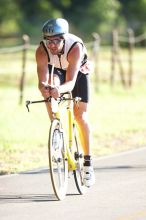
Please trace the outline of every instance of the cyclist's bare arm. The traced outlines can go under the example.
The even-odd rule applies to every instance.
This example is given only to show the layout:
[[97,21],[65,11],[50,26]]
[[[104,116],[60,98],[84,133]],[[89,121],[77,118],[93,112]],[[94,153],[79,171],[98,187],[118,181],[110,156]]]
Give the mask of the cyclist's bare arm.
[[37,70],[39,84],[38,86],[42,94],[46,99],[50,94],[49,90],[45,89],[45,86],[41,83],[44,82],[49,83],[48,80],[49,73],[48,72],[48,58],[46,53],[41,45],[37,48],[36,53]]
[[72,91],[74,87],[78,72],[80,68],[81,61],[83,53],[82,52],[82,45],[79,43],[77,43],[72,49],[69,53],[68,55],[68,59],[69,65],[66,72],[66,79],[65,83],[64,83],[58,87],[55,88],[51,90],[51,94],[54,98],[58,98],[60,93],[63,93]]

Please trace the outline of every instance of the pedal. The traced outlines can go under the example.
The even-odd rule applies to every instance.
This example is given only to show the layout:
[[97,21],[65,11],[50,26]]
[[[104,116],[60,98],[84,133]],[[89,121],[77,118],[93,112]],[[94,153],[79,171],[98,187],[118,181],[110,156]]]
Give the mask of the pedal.
[[80,159],[83,158],[83,154],[81,152],[80,154],[77,152],[74,153],[75,159],[76,160],[78,160],[80,157]]

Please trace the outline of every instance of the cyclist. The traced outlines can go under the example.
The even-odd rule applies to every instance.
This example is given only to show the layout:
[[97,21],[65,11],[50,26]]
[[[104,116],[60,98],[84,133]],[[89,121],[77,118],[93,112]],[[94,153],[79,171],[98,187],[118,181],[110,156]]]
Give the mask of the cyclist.
[[[95,180],[93,166],[91,158],[90,139],[90,131],[89,124],[87,116],[88,103],[89,95],[89,81],[88,77],[89,71],[89,66],[87,60],[87,52],[82,40],[78,37],[70,33],[69,32],[69,27],[68,23],[65,19],[61,18],[55,19],[50,19],[45,22],[42,29],[43,35],[43,39],[38,47],[36,51],[36,57],[39,89],[45,99],[46,98],[51,95],[52,97],[57,98],[59,97],[61,93],[64,93],[69,91],[72,92],[73,97],[81,97],[81,101],[77,107],[74,103],[74,112],[75,118],[82,132],[83,138],[82,143],[84,154],[84,182],[87,187],[89,187],[94,184]],[[51,89],[46,89],[42,82],[50,83],[50,78],[52,78],[47,76],[51,73],[52,65],[54,66],[53,79],[53,83],[55,87]],[[47,109],[50,119],[51,117],[51,113],[50,104],[46,104]]]

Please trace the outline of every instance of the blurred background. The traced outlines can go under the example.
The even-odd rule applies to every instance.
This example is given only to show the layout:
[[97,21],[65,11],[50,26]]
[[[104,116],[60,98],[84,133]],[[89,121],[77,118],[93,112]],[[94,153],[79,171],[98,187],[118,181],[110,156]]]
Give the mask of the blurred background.
[[135,148],[145,146],[146,142],[145,138],[146,128],[146,113],[145,115],[146,103],[145,99],[146,89],[145,82],[146,76],[146,0],[79,0],[0,0],[0,107],[1,111],[0,118],[0,174],[10,173],[40,166],[44,166],[48,163],[47,150],[47,143],[49,127],[49,121],[44,105],[36,105],[31,107],[31,111],[29,114],[25,107],[25,100],[41,99],[37,86],[37,78],[35,58],[35,51],[42,37],[42,27],[45,21],[51,18],[61,17],[67,19],[70,25],[70,32],[82,38],[88,50],[88,54],[93,67],[90,77],[91,85],[91,93],[89,115],[91,121],[93,137],[92,143],[93,155],[100,156]]
[[67,19],[70,24],[70,31],[81,36],[84,40],[89,41],[92,39],[91,34],[93,32],[98,32],[102,38],[104,43],[111,43],[111,33],[113,29],[117,28],[122,34],[126,35],[127,29],[132,28],[136,36],[144,33],[146,29],[145,23],[146,19],[146,4],[145,0],[105,0],[104,2],[101,0],[94,0],[90,1],[86,0],[59,0],[61,1],[53,0],[11,0],[0,0],[0,33],[1,37],[19,37],[24,33],[29,35],[31,39],[31,43],[38,43],[38,40],[41,36],[41,29],[43,24],[46,20],[50,18],[63,17]]

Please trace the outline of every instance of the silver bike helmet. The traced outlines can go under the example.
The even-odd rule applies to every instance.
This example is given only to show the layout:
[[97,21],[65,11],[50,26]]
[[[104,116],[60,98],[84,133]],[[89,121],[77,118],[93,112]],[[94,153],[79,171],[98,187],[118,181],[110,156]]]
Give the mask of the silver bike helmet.
[[67,33],[68,33],[69,29],[69,27],[68,23],[65,19],[59,18],[55,19],[51,19],[45,22],[43,26],[43,30],[42,28],[44,38],[46,38],[48,35],[48,37],[55,36],[63,35]]

